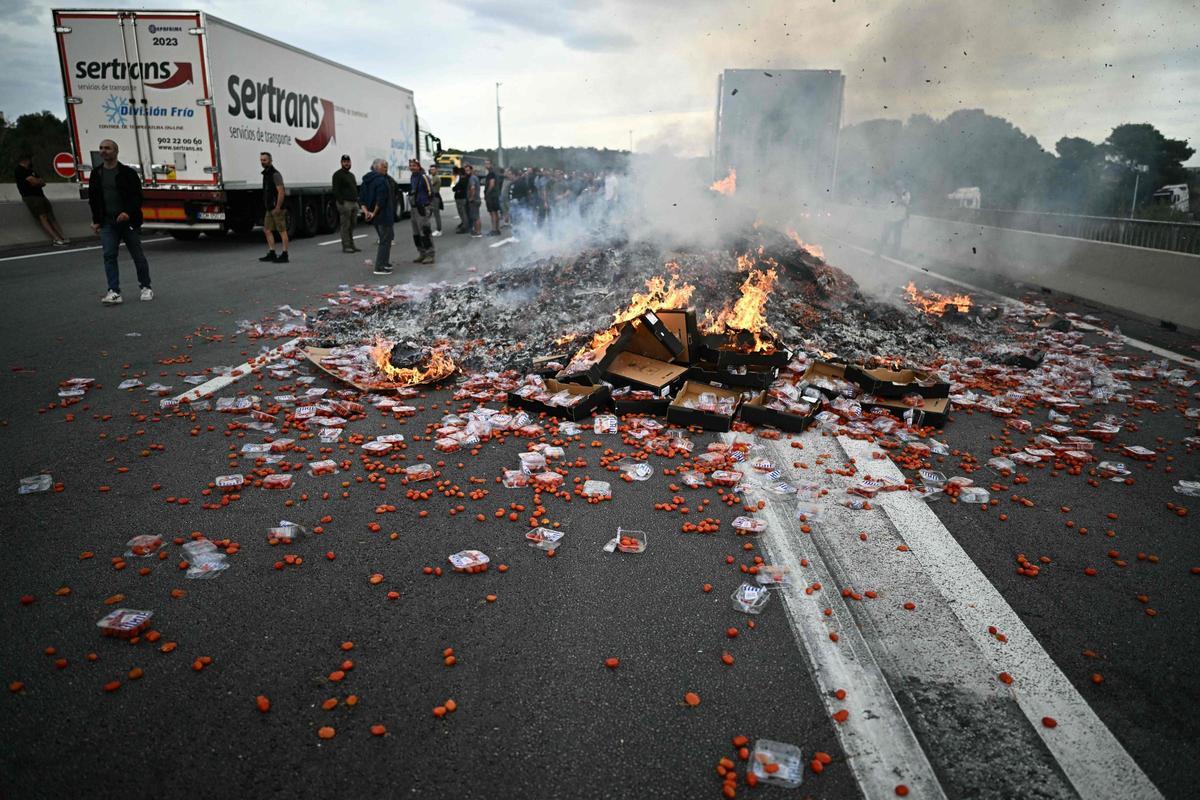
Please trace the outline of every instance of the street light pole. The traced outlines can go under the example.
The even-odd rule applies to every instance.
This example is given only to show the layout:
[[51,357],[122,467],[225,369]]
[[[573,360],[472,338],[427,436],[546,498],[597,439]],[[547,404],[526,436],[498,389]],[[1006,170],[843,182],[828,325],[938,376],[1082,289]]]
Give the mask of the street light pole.
[[496,103],[497,125],[497,135],[498,141],[496,165],[499,169],[504,167],[504,160],[501,125],[501,110],[499,94],[500,82],[496,82]]
[[629,150],[631,156],[633,153],[633,132],[631,128],[628,133],[629,133]]
[[1134,219],[1135,210],[1141,171],[1141,165],[1136,165],[1134,169],[1135,171],[1135,184],[1131,201],[1131,205],[1129,217],[1130,221]]

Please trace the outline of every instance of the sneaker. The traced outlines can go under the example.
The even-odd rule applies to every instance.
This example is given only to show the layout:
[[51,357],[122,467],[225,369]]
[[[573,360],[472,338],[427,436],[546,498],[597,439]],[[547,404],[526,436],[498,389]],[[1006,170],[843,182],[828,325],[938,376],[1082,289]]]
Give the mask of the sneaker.
[[426,264],[435,264],[435,255],[431,253],[426,255],[421,259],[421,263]]
[[275,262],[279,259],[276,254],[273,250],[269,250],[266,255],[257,259],[261,262]]
[[52,242],[52,246],[60,247],[68,245],[68,241],[64,239],[54,239]]
[[417,258],[413,259],[412,263],[416,264],[420,264],[424,263],[425,255],[421,253]]
[[437,231],[432,232],[431,236],[434,237],[440,237],[443,235],[441,230],[437,230]]
[[470,238],[483,238],[483,235],[480,233],[472,233]]
[[352,248],[350,252],[355,252],[353,253],[362,252],[361,248],[357,248],[356,246]]
[[102,297],[101,302],[106,305],[114,305],[123,303],[123,299],[120,293],[110,290]]
[[492,230],[494,231],[490,231],[487,235],[493,237],[497,237],[502,235],[501,231],[499,230]]
[[276,263],[289,263],[289,256],[287,251],[284,251],[276,260],[275,258]]
[[153,300],[154,295],[152,289],[149,287],[141,287],[140,298],[141,301],[149,301]]
[[381,266],[376,266],[373,270],[373,274],[380,275],[388,275],[392,274],[393,270],[390,265],[383,265]]

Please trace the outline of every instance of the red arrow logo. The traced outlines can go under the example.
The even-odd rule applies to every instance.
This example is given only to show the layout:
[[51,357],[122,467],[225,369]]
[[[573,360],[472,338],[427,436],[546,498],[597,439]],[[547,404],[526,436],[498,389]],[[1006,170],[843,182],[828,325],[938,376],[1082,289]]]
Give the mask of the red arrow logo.
[[174,88],[184,84],[193,82],[193,70],[190,62],[175,62],[176,68],[176,72],[158,84],[148,83],[144,85],[149,88],[162,89]]
[[323,111],[323,117],[320,125],[315,133],[309,140],[296,140],[296,144],[308,152],[313,153],[319,152],[326,148],[331,141],[335,140],[335,132],[334,109],[332,101],[322,99],[321,103]]

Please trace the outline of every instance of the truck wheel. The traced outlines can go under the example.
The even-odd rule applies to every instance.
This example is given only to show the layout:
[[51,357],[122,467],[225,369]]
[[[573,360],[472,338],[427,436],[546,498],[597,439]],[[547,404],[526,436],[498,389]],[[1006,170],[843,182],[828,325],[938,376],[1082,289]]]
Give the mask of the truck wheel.
[[306,237],[317,235],[320,225],[320,215],[321,211],[319,203],[319,199],[306,199],[301,201],[301,216],[299,222],[299,230],[297,235]]
[[330,233],[338,229],[338,225],[340,220],[340,216],[336,202],[330,197],[324,197],[321,201],[320,209],[321,211],[319,221],[319,233],[324,234]]
[[407,202],[406,195],[402,193],[398,193],[395,209],[394,218],[394,222],[398,223],[409,216],[409,212],[407,208]]
[[285,227],[289,239],[297,238],[299,234],[300,220],[300,213],[297,205],[298,201],[294,199],[290,199],[284,203]]
[[171,236],[175,239],[181,241],[195,241],[200,237],[201,231],[172,231]]

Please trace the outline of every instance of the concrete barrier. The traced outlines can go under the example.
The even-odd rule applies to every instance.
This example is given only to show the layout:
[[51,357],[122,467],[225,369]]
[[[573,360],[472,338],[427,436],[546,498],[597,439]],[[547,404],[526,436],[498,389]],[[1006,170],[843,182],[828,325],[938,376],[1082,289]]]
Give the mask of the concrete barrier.
[[[49,244],[48,237],[23,202],[0,202],[0,248]],[[71,239],[82,239],[93,237],[90,210],[86,202],[79,200],[76,195],[75,199],[63,200],[51,200],[55,215],[64,233]]]
[[[958,264],[984,272],[991,272],[1150,318],[1200,330],[1200,256],[912,215],[903,233],[903,250],[929,259]],[[884,212],[866,207],[833,205],[827,208],[828,216],[818,215],[816,223],[834,235],[840,235],[864,245],[874,246],[879,240],[887,218]]]

